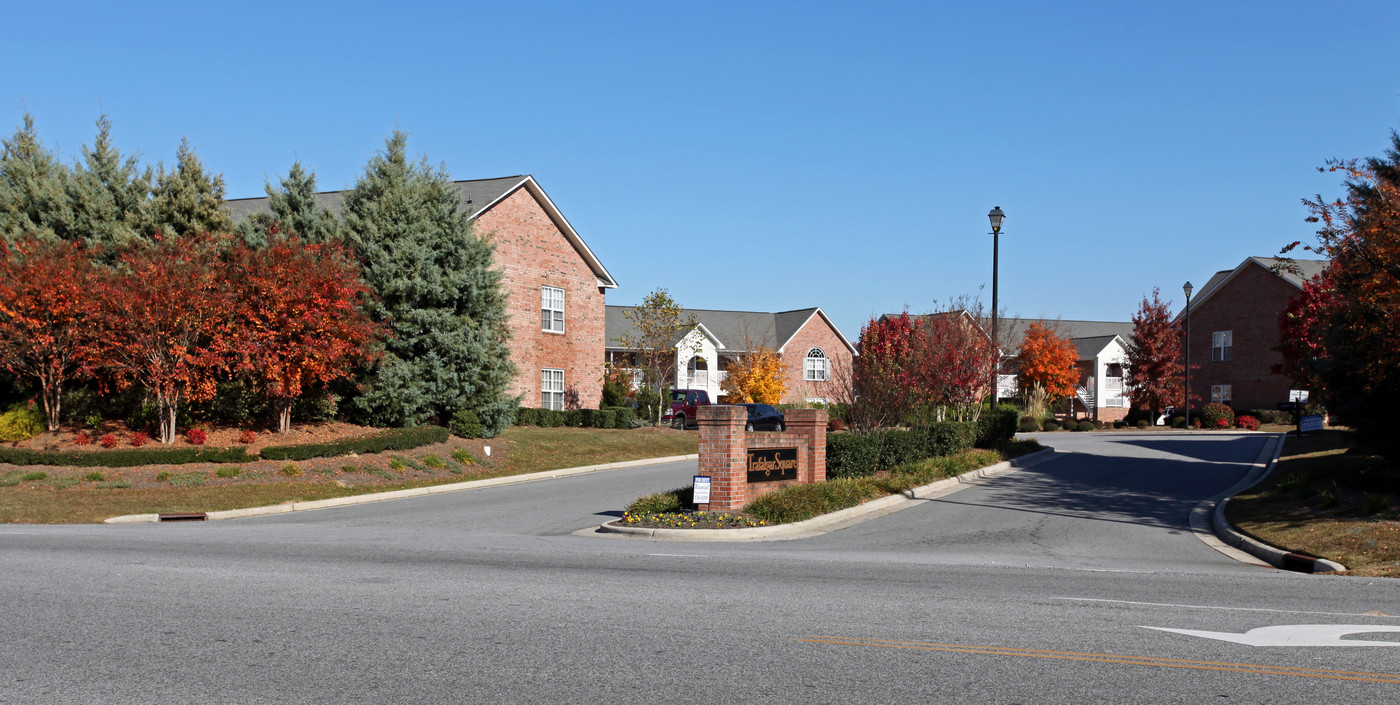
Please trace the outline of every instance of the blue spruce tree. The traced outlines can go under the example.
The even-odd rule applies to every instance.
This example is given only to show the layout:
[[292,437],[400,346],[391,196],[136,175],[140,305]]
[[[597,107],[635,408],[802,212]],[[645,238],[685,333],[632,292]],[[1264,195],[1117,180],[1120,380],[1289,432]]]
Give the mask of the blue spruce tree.
[[368,306],[372,318],[386,323],[392,334],[376,367],[361,379],[359,394],[351,404],[364,421],[377,425],[412,425],[434,420],[445,425],[458,410],[476,411],[491,436],[509,423],[518,400],[506,395],[515,371],[507,344],[509,333],[500,273],[491,267],[493,247],[474,234],[468,212],[463,212],[460,192],[442,168],[431,169],[424,158],[410,163],[406,156],[406,135],[396,130],[386,143],[385,151],[371,159],[354,189],[346,194],[341,211],[344,239],[360,259],[365,279],[378,298]]

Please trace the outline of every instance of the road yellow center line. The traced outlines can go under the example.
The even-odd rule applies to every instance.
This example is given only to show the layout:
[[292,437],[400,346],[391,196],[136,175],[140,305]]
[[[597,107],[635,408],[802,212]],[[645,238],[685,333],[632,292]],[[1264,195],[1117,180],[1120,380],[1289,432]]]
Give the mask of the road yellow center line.
[[1120,655],[1025,649],[1009,647],[931,643],[873,639],[824,636],[812,636],[795,640],[808,643],[905,649],[1080,661],[1247,673],[1383,683],[1400,684],[1400,674],[1371,673],[1240,663],[1201,661]]

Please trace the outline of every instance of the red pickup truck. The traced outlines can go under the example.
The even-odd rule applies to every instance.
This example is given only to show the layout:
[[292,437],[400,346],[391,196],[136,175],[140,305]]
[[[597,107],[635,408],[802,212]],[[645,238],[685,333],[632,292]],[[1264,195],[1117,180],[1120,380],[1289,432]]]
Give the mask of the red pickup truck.
[[697,426],[697,407],[712,404],[706,390],[690,389],[677,389],[671,391],[671,400],[669,408],[662,415],[662,422],[668,422],[675,428],[684,429],[693,425]]

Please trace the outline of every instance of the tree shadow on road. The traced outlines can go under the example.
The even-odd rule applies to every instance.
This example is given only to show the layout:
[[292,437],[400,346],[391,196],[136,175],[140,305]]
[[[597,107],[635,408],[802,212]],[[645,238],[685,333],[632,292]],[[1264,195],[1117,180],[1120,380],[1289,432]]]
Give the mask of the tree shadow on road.
[[1261,444],[1262,437],[1243,437],[1211,443],[1194,443],[1188,440],[1134,440],[1113,441],[1150,450],[1152,454],[1109,455],[1091,452],[1057,452],[1055,459],[985,483],[982,492],[975,495],[956,495],[931,501],[946,504],[1155,527],[1189,531],[1189,513],[1197,504],[1229,488],[1248,472],[1253,463],[1237,459],[1248,456],[1251,462],[1255,455],[1245,446]]

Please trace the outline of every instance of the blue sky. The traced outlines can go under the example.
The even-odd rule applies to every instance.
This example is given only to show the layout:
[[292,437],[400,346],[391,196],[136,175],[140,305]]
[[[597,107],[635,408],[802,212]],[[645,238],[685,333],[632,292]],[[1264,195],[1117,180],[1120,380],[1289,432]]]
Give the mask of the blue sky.
[[0,131],[9,136],[28,109],[45,141],[71,160],[93,136],[93,121],[106,112],[122,150],[169,163],[183,135],[226,181],[230,197],[258,196],[298,158],[315,171],[322,189],[350,188],[396,124],[410,134],[409,148],[462,179],[532,173],[619,282],[608,303],[633,304],[663,286],[685,307],[772,311],[821,305],[853,341],[869,316],[905,309],[920,313],[960,293],[990,298],[992,247],[986,213],[998,204],[1008,214],[1001,238],[999,299],[1009,315],[1126,321],[1155,285],[1179,309],[1182,285],[1312,235],[1301,197],[1341,194],[1339,179],[1315,170],[1329,158],[1378,155],[1400,123],[1400,2],[1059,2],[1053,3],[593,2],[442,3],[5,3],[6,39],[0,46]]

